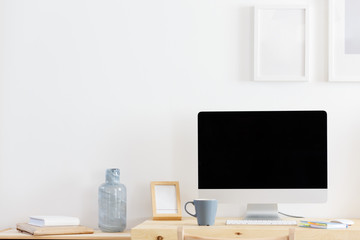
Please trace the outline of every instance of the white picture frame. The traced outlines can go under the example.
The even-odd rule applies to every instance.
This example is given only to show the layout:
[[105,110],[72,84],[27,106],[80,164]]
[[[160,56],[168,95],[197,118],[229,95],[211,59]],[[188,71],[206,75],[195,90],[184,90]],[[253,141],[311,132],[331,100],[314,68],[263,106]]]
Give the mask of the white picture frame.
[[181,208],[180,195],[179,182],[175,181],[157,181],[155,182],[151,182],[152,207],[153,209],[153,220],[181,220],[182,218]]
[[[328,80],[331,82],[355,82],[360,81],[360,53],[352,53],[348,49],[349,31],[354,30],[354,35],[349,37],[359,37],[359,33],[348,23],[352,23],[355,20],[360,20],[358,12],[355,17],[356,19],[352,19],[351,13],[347,12],[345,6],[347,0],[329,0],[329,16],[329,45],[328,53],[329,51],[328,74]],[[353,2],[355,8],[359,9],[358,1]],[[348,0],[348,4],[352,4],[352,2]]]
[[307,5],[278,5],[274,6],[254,6],[254,71],[253,73],[254,81],[309,81],[309,11]]

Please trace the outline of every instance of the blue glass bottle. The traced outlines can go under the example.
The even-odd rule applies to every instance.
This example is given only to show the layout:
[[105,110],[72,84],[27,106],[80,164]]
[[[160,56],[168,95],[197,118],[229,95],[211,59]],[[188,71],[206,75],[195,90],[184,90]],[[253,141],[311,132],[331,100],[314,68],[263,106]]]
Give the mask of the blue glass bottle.
[[102,231],[107,232],[121,232],[125,230],[126,226],[126,189],[124,185],[120,183],[120,170],[116,168],[106,169],[106,182],[99,187],[98,195],[99,211],[99,227]]

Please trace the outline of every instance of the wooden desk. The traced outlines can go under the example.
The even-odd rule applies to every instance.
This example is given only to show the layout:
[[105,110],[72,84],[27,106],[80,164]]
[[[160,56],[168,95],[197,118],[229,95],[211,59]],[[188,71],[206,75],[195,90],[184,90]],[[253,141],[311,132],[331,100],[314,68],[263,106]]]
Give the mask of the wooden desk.
[[92,240],[129,240],[131,239],[130,234],[129,232],[113,233],[106,233],[99,231],[95,231],[95,233],[91,234],[83,234],[61,235],[53,235],[39,236],[35,236],[17,231],[16,229],[9,229],[11,230],[7,230],[0,232],[0,239],[54,239],[58,239],[56,240],[63,239],[67,239]]
[[[195,218],[183,218],[183,221],[157,221],[149,220],[135,227],[131,231],[131,240],[177,240],[176,232],[178,226],[184,226],[185,232],[192,234],[207,236],[218,236],[232,238],[246,238],[272,236],[278,236],[287,234],[290,226],[233,226],[225,225],[225,220],[231,218],[218,218],[216,221],[214,226],[198,226]],[[351,219],[356,223],[353,225],[346,229],[314,229],[299,227],[295,226],[295,240],[360,240],[360,219]],[[313,220],[330,221],[327,219],[310,219]]]

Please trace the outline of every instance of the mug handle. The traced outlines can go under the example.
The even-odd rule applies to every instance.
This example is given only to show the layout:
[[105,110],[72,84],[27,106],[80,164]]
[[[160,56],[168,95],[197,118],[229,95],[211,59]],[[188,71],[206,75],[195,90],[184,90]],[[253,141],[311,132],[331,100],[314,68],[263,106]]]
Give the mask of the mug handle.
[[194,217],[197,217],[195,212],[195,214],[190,213],[186,208],[189,203],[190,203],[195,206],[193,201],[190,201],[186,203],[184,207],[185,211],[190,215]]

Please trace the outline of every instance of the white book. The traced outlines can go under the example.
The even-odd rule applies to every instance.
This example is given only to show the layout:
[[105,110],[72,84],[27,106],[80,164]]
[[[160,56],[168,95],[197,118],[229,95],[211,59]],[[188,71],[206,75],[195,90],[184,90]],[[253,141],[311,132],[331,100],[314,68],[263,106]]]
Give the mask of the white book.
[[29,222],[30,225],[39,226],[39,227],[46,226],[73,226],[81,224],[79,218],[75,217],[65,216],[31,216]]

